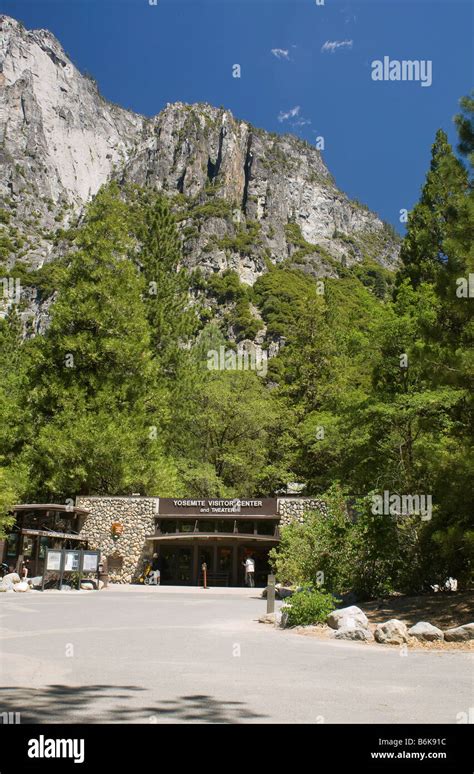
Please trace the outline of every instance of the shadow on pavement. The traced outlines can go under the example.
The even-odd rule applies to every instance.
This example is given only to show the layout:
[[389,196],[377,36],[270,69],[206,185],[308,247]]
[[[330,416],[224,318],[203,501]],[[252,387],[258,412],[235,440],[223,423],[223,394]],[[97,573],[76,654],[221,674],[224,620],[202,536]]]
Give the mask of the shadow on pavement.
[[250,720],[262,719],[268,716],[253,712],[246,708],[245,703],[240,701],[222,701],[207,695],[195,694],[197,695],[182,696],[175,699],[163,701],[153,710],[158,724],[161,718],[171,719],[177,722],[233,723],[246,722]]
[[139,693],[148,692],[146,688],[128,685],[111,686],[103,685],[80,686],[50,685],[43,688],[16,687],[0,688],[0,725],[4,722],[3,713],[20,713],[20,724],[89,723],[159,723],[164,721],[214,723],[240,723],[267,717],[250,711],[242,701],[222,701],[211,696],[198,694],[163,700],[155,705],[145,705],[143,696],[139,698]]

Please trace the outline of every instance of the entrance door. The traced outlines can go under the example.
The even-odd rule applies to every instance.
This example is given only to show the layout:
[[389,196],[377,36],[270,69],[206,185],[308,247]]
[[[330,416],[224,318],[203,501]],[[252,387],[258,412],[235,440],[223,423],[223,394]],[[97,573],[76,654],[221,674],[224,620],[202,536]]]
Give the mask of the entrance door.
[[219,546],[217,550],[217,564],[216,571],[219,575],[223,585],[230,585],[233,578],[233,547]]
[[192,547],[171,547],[162,548],[160,552],[162,561],[161,582],[170,585],[190,585],[192,582]]
[[243,565],[248,556],[252,558],[255,564],[255,575],[254,579],[256,587],[265,587],[267,582],[267,576],[271,569],[268,558],[269,549],[260,547],[256,548],[252,547],[253,548],[242,546],[239,551],[238,569],[239,585],[245,586],[245,568]]

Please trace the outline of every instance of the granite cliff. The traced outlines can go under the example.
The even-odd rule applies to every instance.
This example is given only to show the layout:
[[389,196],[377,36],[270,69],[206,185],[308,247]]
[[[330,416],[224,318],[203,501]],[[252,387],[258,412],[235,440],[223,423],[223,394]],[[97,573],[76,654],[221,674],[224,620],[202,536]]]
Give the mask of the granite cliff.
[[[29,31],[11,17],[0,16],[0,258],[4,273],[19,265],[32,270],[52,261],[62,251],[60,233],[78,221],[87,202],[110,180],[153,186],[172,198],[182,234],[185,263],[206,273],[234,269],[243,283],[252,284],[268,265],[286,261],[315,276],[338,276],[338,269],[368,260],[390,270],[398,259],[398,241],[392,230],[367,208],[351,200],[338,189],[317,148],[293,136],[271,134],[234,117],[229,111],[202,104],[170,103],[153,119],[135,114],[103,99],[93,79],[79,72],[54,36],[46,30]],[[37,315],[38,302],[33,291],[27,301]]]

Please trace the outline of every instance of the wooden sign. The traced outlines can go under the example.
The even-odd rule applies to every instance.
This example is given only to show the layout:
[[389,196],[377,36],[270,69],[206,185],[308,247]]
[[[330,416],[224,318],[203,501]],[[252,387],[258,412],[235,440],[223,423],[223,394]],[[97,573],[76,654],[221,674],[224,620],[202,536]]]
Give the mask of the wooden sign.
[[112,525],[111,529],[113,537],[118,537],[123,534],[123,528],[124,530],[122,523],[118,522],[113,522]]
[[119,555],[114,554],[107,557],[107,563],[109,572],[113,572],[112,573],[121,571],[123,567],[123,558]]

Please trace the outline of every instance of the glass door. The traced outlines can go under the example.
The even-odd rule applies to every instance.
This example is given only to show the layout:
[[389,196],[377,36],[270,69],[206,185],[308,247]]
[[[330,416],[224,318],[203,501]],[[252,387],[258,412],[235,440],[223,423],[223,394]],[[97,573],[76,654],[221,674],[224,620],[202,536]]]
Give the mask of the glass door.
[[221,577],[221,581],[223,585],[230,585],[232,577],[233,565],[233,549],[230,547],[218,547],[217,556],[217,572]]
[[176,567],[176,583],[180,585],[190,585],[192,582],[192,547],[187,548],[177,548]]
[[162,548],[160,552],[162,563],[161,579],[162,583],[170,585],[186,585],[192,583],[192,547],[180,547],[170,546]]

